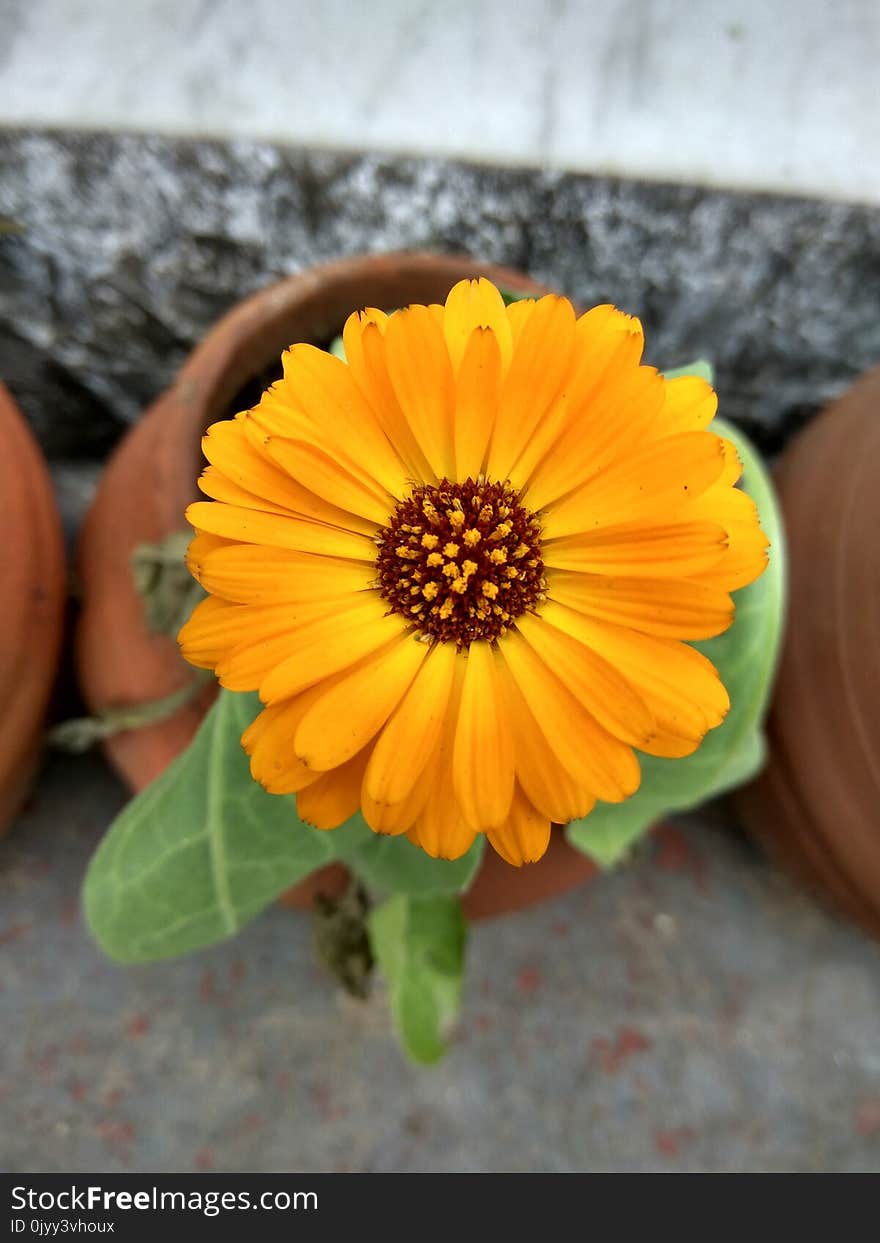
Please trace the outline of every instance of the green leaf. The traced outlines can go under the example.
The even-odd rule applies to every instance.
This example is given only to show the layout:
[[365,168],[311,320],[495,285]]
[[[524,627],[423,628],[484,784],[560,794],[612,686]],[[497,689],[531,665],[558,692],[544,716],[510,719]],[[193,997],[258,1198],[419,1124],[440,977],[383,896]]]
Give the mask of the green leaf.
[[653,824],[669,813],[684,811],[749,780],[764,763],[764,745],[761,727],[772,686],[784,621],[785,579],[784,535],[772,485],[757,453],[741,432],[718,419],[712,429],[734,441],[744,466],[743,486],[757,504],[762,524],[771,544],[769,566],[758,580],[736,593],[736,618],[729,631],[713,639],[693,645],[709,657],[717,668],[732,701],[725,723],[710,732],[693,756],[672,760],[640,755],[642,782],[636,794],[622,804],[598,804],[590,815],[567,826],[568,840],[603,867],[610,867],[624,857],[634,842]]
[[403,1048],[411,1059],[420,1063],[431,1063],[440,1059],[446,1051],[446,1036],[458,1013],[461,995],[466,934],[466,923],[458,901],[449,897],[411,897],[397,895],[372,911],[368,919],[368,929],[373,954],[387,980],[393,1021]]
[[697,376],[714,385],[714,366],[709,360],[699,359],[687,365],[664,372],[665,378],[669,380],[685,376]]
[[90,863],[84,886],[85,914],[94,936],[109,956],[124,962],[141,962],[184,954],[235,933],[286,889],[331,859],[330,835],[307,828],[298,819],[293,798],[267,794],[250,776],[248,761],[239,743],[240,735],[261,708],[256,696],[223,692],[210,710],[191,746],[153,783],[126,806],[114,822]]
[[501,287],[498,291],[501,296],[501,300],[507,308],[514,302],[522,302],[524,298],[536,298],[540,296],[532,290],[502,290]]
[[417,896],[461,893],[468,888],[479,867],[485,843],[485,835],[479,834],[470,850],[462,858],[452,861],[432,858],[402,835],[388,836],[372,833],[359,814],[332,833],[332,847],[336,853],[371,890]]
[[537,295],[533,292],[519,291],[515,291],[504,288],[498,288],[505,306],[508,306],[518,301],[528,299],[535,299]]

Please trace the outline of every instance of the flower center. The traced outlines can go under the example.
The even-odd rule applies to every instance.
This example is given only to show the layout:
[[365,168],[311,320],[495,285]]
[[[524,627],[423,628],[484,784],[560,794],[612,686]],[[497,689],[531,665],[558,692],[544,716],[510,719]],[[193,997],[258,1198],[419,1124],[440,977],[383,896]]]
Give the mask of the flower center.
[[415,487],[410,497],[399,503],[387,526],[379,530],[377,563],[380,595],[426,636],[466,647],[476,640],[494,641],[506,632],[515,619],[540,601],[546,585],[540,550],[540,527],[536,517],[521,504],[511,484],[487,482],[482,478],[455,483],[443,478],[438,485]]

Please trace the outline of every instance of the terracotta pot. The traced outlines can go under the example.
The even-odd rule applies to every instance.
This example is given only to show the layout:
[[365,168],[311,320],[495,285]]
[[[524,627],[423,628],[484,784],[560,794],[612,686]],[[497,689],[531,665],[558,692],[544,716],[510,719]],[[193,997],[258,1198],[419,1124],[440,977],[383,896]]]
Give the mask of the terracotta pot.
[[769,764],[760,777],[737,796],[744,822],[782,862],[875,934],[880,936],[880,367],[867,374],[795,439],[776,470],[776,481],[789,541],[789,620],[768,724]]
[[6,830],[28,791],[40,756],[44,716],[57,671],[63,627],[66,581],[63,536],[51,481],[42,454],[24,419],[5,387],[0,383],[0,494],[5,527],[0,547],[0,577],[4,597],[0,620],[0,716],[3,720],[0,747],[0,833]]

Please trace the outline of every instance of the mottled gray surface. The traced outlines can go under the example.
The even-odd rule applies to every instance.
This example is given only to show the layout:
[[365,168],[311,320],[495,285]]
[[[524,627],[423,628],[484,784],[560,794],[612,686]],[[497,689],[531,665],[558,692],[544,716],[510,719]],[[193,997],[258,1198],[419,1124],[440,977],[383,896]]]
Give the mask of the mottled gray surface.
[[702,354],[716,360],[723,412],[757,433],[764,447],[776,448],[782,435],[880,355],[880,209],[535,171],[492,169],[439,160],[308,153],[248,141],[220,144],[150,137],[0,133],[0,213],[17,231],[0,232],[0,369],[54,458],[82,458],[103,454],[149,400],[163,390],[194,341],[239,298],[278,276],[339,255],[414,247],[467,251],[480,258],[516,265],[585,304],[609,300],[644,318],[650,362],[673,367]]
[[184,1170],[256,1171],[880,1170],[880,948],[818,909],[769,869],[747,845],[709,820],[663,831],[633,864],[558,901],[477,926],[471,938],[465,1011],[451,1053],[438,1068],[417,1071],[406,1064],[392,1040],[382,988],[363,1004],[344,998],[313,962],[308,917],[274,907],[234,941],[179,962],[125,970],[103,960],[86,935],[78,910],[78,888],[88,854],[124,795],[98,760],[54,760],[29,810],[0,851],[0,1096],[3,1115],[0,1166],[11,1171]]

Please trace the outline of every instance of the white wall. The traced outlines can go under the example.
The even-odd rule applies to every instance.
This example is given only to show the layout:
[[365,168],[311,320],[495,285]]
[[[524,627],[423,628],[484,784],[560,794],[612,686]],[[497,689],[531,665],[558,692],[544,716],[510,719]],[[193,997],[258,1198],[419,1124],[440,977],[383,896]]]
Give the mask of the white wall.
[[92,126],[275,138],[301,144],[438,153],[745,187],[761,187],[880,202],[880,0],[484,0],[322,0],[0,0],[0,123]]

